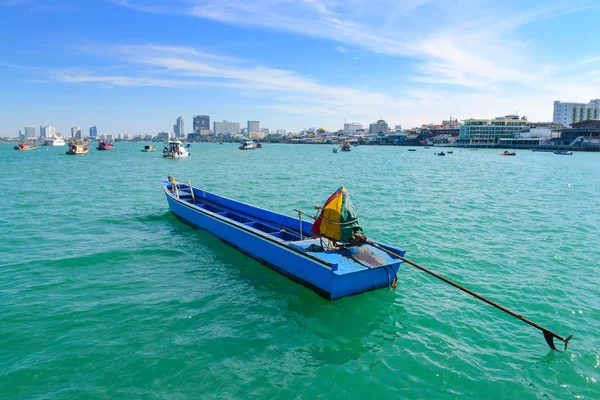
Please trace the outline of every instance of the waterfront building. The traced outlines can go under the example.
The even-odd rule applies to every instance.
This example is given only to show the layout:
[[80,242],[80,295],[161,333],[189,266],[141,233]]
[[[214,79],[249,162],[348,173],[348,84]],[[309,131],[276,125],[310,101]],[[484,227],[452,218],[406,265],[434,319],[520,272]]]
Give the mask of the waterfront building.
[[347,136],[354,136],[358,130],[364,129],[363,128],[362,124],[353,122],[351,123],[344,123],[344,134]]
[[553,122],[560,124],[567,127],[572,126],[573,123],[594,119],[600,119],[600,99],[595,99],[587,103],[571,103],[558,101],[554,101]]
[[37,137],[36,134],[36,130],[35,126],[25,126],[24,129],[24,139],[34,139]]
[[554,135],[553,133],[565,128],[565,126],[556,123],[550,122],[539,122],[535,123],[530,123],[524,127],[519,131],[520,138],[548,138]]
[[248,134],[250,135],[253,133],[260,133],[260,125],[259,121],[254,121],[248,120],[247,122],[247,126]]
[[184,123],[182,116],[178,117],[176,123],[173,127],[174,127],[175,136],[178,138],[181,138],[185,136]]
[[89,137],[93,139],[92,140],[96,138],[98,136],[97,131],[97,127],[95,126],[93,126],[89,128]]
[[[193,129],[194,133],[200,133],[200,131],[205,130],[210,130],[210,117],[206,115],[197,115],[193,116]],[[182,133],[183,131],[183,125],[182,127]]]
[[162,131],[164,132],[159,132],[156,137],[156,140],[167,141],[171,136],[171,132],[170,132]]
[[81,139],[81,128],[79,127],[72,127],[71,130],[71,136],[72,138],[76,138]]
[[105,136],[105,140],[110,141],[114,141],[115,137],[114,135],[110,134],[106,134]]
[[369,134],[372,135],[381,133],[385,133],[387,132],[389,128],[387,122],[381,119],[376,122],[369,125]]
[[501,138],[515,138],[521,129],[528,124],[526,117],[521,118],[517,115],[507,115],[503,117],[498,117],[492,120],[484,119],[472,119],[464,120],[459,131],[459,138],[461,142],[478,143],[496,143]]
[[249,128],[246,127],[242,128],[241,133],[243,136],[247,136],[248,134],[248,129]]
[[222,122],[213,122],[213,127],[214,135],[227,135],[238,134],[240,131],[240,123],[234,122],[230,122],[225,120]]
[[19,140],[23,140],[25,139],[25,135],[23,131],[21,130],[19,130],[18,133],[18,138]]
[[41,138],[52,138],[56,136],[56,130],[54,127],[50,126],[40,126],[40,134]]

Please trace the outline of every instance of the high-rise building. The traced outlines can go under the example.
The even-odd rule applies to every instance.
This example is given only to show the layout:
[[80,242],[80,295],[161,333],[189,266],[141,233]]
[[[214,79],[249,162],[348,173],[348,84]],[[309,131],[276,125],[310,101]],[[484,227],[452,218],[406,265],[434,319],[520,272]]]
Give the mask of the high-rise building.
[[214,135],[225,135],[238,134],[240,131],[240,124],[236,122],[230,122],[225,120],[222,122],[214,122],[213,127]]
[[97,127],[95,126],[93,126],[89,128],[89,137],[92,138],[96,138],[98,136],[97,133]]
[[52,138],[56,136],[56,130],[54,127],[50,126],[40,126],[40,136],[43,138]]
[[554,101],[553,122],[566,126],[570,126],[574,123],[592,119],[600,119],[600,99],[595,99],[586,104],[587,103],[569,103],[558,101]]
[[18,131],[18,136],[19,140],[24,140],[25,138],[24,132],[21,130]]
[[195,133],[200,133],[200,131],[205,130],[210,130],[210,117],[206,115],[197,115],[193,116],[193,129]]
[[507,115],[503,117],[498,117],[492,120],[482,119],[472,119],[464,120],[460,128],[459,139],[462,141],[468,141],[471,143],[495,143],[498,139],[505,138],[514,138],[524,126],[529,125],[525,116],[521,118],[517,115]]
[[247,123],[248,134],[256,133],[260,133],[260,125],[259,121],[252,121],[248,120]]
[[344,134],[347,135],[352,135],[356,134],[356,131],[363,128],[362,124],[356,123],[344,123]]
[[378,120],[378,121],[369,125],[369,134],[377,134],[381,133],[385,134],[388,130],[388,124],[383,120]]
[[24,129],[24,138],[27,139],[34,139],[37,137],[36,134],[36,130],[35,126],[25,126]]
[[184,123],[183,119],[181,116],[177,118],[177,122],[176,123],[173,127],[174,128],[173,130],[175,134],[175,137],[179,138],[185,136]]
[[71,130],[71,136],[72,138],[76,138],[81,139],[81,128],[79,127],[72,127]]

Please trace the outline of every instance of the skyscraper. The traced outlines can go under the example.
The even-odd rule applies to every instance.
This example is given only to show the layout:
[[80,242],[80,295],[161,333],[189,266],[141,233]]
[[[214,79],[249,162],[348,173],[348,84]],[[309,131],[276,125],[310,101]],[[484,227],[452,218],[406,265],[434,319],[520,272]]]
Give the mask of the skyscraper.
[[206,115],[196,115],[194,116],[193,117],[193,128],[195,133],[200,133],[201,130],[210,130],[210,117]]
[[35,126],[25,126],[24,129],[24,135],[25,139],[32,139],[36,138],[36,130]]
[[74,138],[81,138],[81,128],[79,127],[72,127],[71,130],[71,137]]
[[93,126],[89,128],[89,134],[90,138],[96,138],[97,136],[97,127],[95,126]]
[[40,126],[40,136],[43,138],[52,138],[56,136],[56,130],[54,127],[50,126]]
[[248,120],[247,123],[248,134],[257,133],[261,132],[260,131],[260,125],[259,121],[252,121]]
[[177,118],[177,122],[174,126],[174,129],[175,137],[179,138],[185,136],[184,123],[183,119],[181,116]]

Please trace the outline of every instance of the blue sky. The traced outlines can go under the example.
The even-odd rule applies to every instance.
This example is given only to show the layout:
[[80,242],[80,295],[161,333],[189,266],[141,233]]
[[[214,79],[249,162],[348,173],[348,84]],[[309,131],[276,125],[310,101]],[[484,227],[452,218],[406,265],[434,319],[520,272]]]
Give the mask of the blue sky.
[[600,50],[596,44],[599,32],[600,5],[597,1],[479,0],[343,0],[170,0],[0,0],[0,132],[14,135],[25,125],[52,125],[65,134],[73,126],[98,126],[100,133],[153,133],[171,129],[178,116],[183,116],[189,132],[194,114],[209,114],[212,120],[244,121],[257,118],[263,127],[296,131],[312,126],[323,126],[331,130],[342,129],[344,120],[366,124],[382,117],[391,125],[400,124],[405,128],[443,120],[451,114],[458,118],[487,118],[517,112],[535,121],[551,120],[553,100],[589,102],[600,89]]

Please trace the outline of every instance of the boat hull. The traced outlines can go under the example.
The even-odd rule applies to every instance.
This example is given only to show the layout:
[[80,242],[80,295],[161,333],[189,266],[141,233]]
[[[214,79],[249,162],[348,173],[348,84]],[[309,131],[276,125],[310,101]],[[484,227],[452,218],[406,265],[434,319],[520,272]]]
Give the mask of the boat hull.
[[[234,222],[182,200],[169,191],[163,183],[169,207],[172,213],[179,219],[193,227],[206,230],[237,249],[273,269],[311,289],[326,299],[331,300],[389,286],[394,279],[401,263],[399,260],[384,267],[363,268],[362,270],[350,273],[342,271],[337,264],[331,264],[317,258],[288,242],[276,239],[239,223]],[[292,218],[228,199],[229,205],[234,205],[258,214],[264,213],[263,217],[268,218],[290,219]],[[194,188],[197,198],[201,198],[207,193]],[[308,232],[312,224],[303,221],[303,229]],[[384,247],[403,255],[403,251],[389,246]]]

